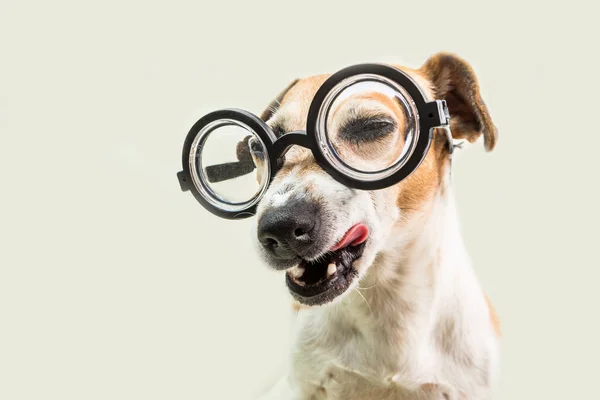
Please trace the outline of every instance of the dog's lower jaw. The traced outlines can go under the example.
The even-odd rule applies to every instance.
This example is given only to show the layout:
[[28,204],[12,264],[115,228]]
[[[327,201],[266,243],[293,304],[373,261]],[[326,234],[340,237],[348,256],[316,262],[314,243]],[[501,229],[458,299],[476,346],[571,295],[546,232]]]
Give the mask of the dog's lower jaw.
[[498,340],[493,329],[484,295],[475,277],[461,239],[451,194],[446,189],[433,200],[431,210],[413,219],[409,226],[398,227],[398,232],[392,232],[392,244],[381,252],[359,283],[360,287],[348,293],[340,300],[328,306],[304,310],[297,315],[297,339],[292,366],[291,381],[295,383],[294,391],[308,396],[319,391],[327,392],[326,399],[348,399],[371,398],[371,393],[378,393],[382,398],[401,392],[411,393],[419,391],[422,385],[443,385],[464,394],[468,398],[485,399],[489,396],[496,359]]

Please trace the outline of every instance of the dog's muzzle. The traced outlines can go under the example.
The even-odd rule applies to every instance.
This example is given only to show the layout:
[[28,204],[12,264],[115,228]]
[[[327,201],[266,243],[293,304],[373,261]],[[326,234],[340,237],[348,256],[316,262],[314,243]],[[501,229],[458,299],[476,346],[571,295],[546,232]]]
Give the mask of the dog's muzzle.
[[360,258],[365,248],[369,230],[365,224],[359,223],[350,228],[335,245],[331,246],[331,232],[323,228],[321,221],[321,213],[317,204],[304,200],[295,200],[264,210],[259,222],[257,231],[258,239],[266,254],[272,267],[279,270],[287,270],[286,283],[293,297],[301,303],[308,305],[319,305],[329,302],[347,290],[352,282],[359,275],[353,264]]

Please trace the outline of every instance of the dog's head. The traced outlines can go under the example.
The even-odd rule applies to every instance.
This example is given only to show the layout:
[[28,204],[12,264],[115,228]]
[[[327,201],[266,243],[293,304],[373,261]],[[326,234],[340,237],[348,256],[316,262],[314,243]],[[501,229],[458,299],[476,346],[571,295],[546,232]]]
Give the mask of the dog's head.
[[[296,146],[288,151],[282,168],[278,172],[257,208],[257,238],[263,257],[272,268],[287,271],[286,280],[289,290],[298,301],[306,305],[322,305],[346,293],[366,273],[385,244],[395,226],[405,224],[414,215],[425,209],[439,190],[448,171],[449,161],[449,149],[446,133],[436,131],[428,154],[423,162],[408,178],[389,188],[375,191],[364,191],[348,188],[335,180],[319,167],[309,150]],[[471,67],[463,60],[451,54],[439,53],[430,58],[418,69],[399,68],[410,75],[430,98],[446,100],[450,113],[453,138],[473,142],[483,135],[486,149],[490,151],[495,145],[497,134],[479,90],[477,79]],[[400,132],[407,122],[404,115],[393,101],[373,93],[364,93],[359,96],[350,97],[336,109],[334,119],[339,142],[368,159],[372,148],[383,145],[393,153],[402,149],[404,137]],[[280,93],[261,116],[278,136],[294,130],[304,130],[309,107],[316,91],[329,75],[319,75],[294,81]],[[260,154],[255,154],[255,163],[261,163]]]

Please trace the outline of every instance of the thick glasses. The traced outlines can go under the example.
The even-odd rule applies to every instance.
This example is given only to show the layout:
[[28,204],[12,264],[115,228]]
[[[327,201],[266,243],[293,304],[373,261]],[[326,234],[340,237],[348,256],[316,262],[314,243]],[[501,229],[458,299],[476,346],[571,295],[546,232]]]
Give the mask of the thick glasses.
[[182,154],[182,170],[177,174],[182,191],[191,191],[195,198],[211,213],[227,219],[241,219],[254,215],[257,205],[285,160],[286,153],[293,146],[300,146],[310,150],[319,166],[337,181],[349,187],[361,190],[378,190],[394,185],[409,176],[425,159],[431,143],[434,128],[440,127],[449,132],[449,116],[446,102],[442,100],[429,100],[412,78],[397,68],[380,64],[361,64],[342,69],[328,78],[317,91],[309,108],[305,131],[293,131],[277,137],[270,127],[256,115],[240,109],[224,109],[209,113],[196,122],[186,137]]

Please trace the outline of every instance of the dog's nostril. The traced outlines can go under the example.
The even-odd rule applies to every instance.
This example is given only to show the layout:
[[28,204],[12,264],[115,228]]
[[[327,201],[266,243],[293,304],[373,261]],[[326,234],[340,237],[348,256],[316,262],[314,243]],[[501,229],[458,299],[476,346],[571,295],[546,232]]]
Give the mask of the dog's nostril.
[[273,249],[277,248],[279,244],[275,239],[270,238],[266,238],[263,243],[264,245]]
[[308,233],[306,229],[302,228],[299,228],[295,229],[294,233],[296,237],[299,237]]

